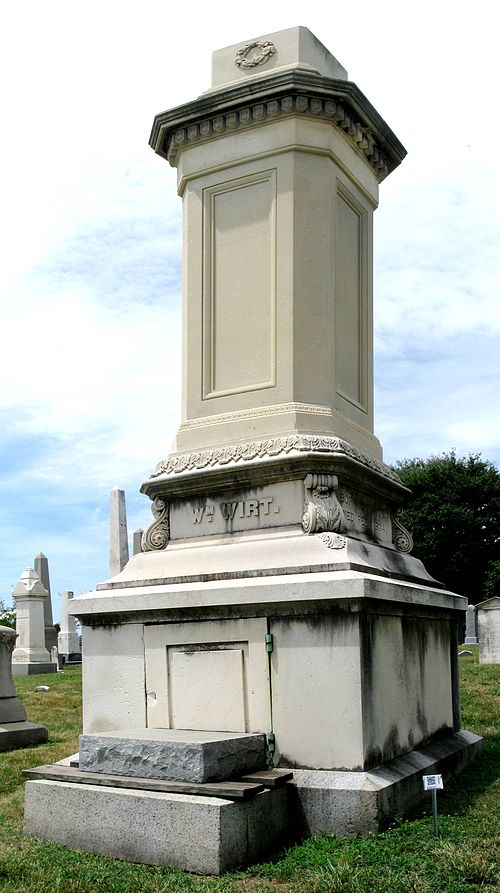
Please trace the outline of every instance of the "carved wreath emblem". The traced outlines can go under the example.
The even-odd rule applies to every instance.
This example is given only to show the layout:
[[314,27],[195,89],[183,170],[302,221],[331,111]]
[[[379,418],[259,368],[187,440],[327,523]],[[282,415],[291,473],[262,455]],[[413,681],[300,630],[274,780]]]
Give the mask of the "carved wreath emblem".
[[[267,62],[272,55],[276,53],[276,48],[271,41],[258,40],[245,45],[238,50],[235,55],[235,65],[241,69],[251,69]],[[253,50],[260,50],[260,52],[249,55]]]

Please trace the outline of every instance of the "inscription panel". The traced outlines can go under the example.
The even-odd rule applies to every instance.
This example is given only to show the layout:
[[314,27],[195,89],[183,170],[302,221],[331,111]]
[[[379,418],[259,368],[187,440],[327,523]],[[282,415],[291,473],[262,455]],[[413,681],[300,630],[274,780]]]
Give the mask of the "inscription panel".
[[205,399],[275,386],[276,349],[275,266],[275,205],[276,183],[275,171],[268,171],[205,189],[203,194],[204,216],[203,327],[203,395]]
[[367,499],[362,498],[343,487],[339,487],[338,498],[343,510],[345,531],[347,534],[351,533],[356,536],[363,536],[381,545],[392,547],[392,524],[389,510]]
[[280,482],[269,487],[240,491],[226,492],[194,499],[186,499],[172,502],[170,509],[170,531],[172,540],[209,535],[217,535],[301,524],[303,509],[303,490],[302,481]]

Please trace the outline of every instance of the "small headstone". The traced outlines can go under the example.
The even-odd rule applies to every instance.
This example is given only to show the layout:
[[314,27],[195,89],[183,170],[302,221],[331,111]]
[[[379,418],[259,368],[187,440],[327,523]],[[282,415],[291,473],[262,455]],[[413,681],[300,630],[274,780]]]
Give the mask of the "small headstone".
[[109,572],[111,577],[120,573],[129,560],[128,540],[126,510],[125,496],[125,492],[117,487],[111,489],[110,498],[110,530],[109,553]]
[[35,687],[35,692],[46,692],[50,691],[50,687],[46,685],[40,685]]
[[81,662],[81,650],[79,636],[76,630],[76,623],[75,619],[68,611],[69,604],[73,597],[73,591],[68,590],[64,590],[61,595],[61,630],[58,636],[58,654],[64,656],[66,662]]
[[464,643],[466,645],[478,645],[477,630],[477,619],[475,605],[469,605],[466,614],[466,633]]

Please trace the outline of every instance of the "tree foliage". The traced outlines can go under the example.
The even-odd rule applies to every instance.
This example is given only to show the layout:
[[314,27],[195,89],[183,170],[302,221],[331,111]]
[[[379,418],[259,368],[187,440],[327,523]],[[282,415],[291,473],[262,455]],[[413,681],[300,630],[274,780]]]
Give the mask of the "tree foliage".
[[7,606],[4,601],[0,597],[0,626],[5,626],[14,629],[16,628],[16,615],[15,608]]
[[412,532],[414,540],[413,554],[423,561],[429,573],[450,589],[467,597],[471,604],[500,593],[500,472],[491,462],[482,459],[479,453],[460,458],[452,451],[423,460],[419,458],[396,462],[395,469],[402,481],[413,493],[408,499],[402,519],[405,526]]

